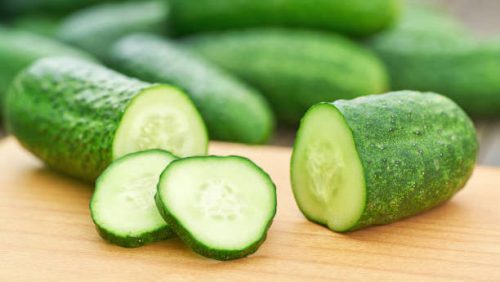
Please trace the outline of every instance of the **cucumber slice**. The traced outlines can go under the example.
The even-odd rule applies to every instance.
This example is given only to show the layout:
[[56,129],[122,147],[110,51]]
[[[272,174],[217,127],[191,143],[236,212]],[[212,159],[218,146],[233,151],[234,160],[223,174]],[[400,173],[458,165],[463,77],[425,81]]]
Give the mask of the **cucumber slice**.
[[366,197],[365,193],[363,169],[354,143],[352,133],[340,112],[329,104],[318,104],[311,109],[301,122],[301,129],[298,134],[292,161],[292,175],[293,191],[299,207],[309,220],[325,225],[336,231],[343,231],[353,226],[360,217],[363,211]]
[[158,180],[161,173],[170,162],[177,158],[164,150],[149,150],[128,155],[113,162],[101,175],[97,180],[95,190],[90,203],[91,216],[101,237],[110,242],[125,247],[136,247],[168,238],[174,236],[173,232],[165,222],[159,213],[154,200]]
[[113,144],[113,153],[115,159],[134,152],[160,148],[167,150],[180,157],[205,154],[207,150],[207,132],[204,123],[196,109],[188,97],[176,88],[162,85],[156,87],[152,87],[145,90],[140,94],[136,96],[127,108],[120,124],[117,130]]
[[245,158],[235,156],[223,157],[207,156],[209,157],[194,157],[173,161],[161,175],[156,196],[157,206],[165,220],[182,240],[196,252],[204,256],[220,260],[227,260],[240,258],[254,253],[264,241],[268,230],[276,213],[276,188],[269,175],[251,161]]

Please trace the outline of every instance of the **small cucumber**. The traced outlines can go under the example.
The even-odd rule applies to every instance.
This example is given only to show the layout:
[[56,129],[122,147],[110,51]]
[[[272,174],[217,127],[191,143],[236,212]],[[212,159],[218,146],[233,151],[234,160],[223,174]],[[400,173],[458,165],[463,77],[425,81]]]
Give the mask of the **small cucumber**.
[[269,175],[248,159],[234,156],[224,157],[192,157],[173,161],[161,175],[156,196],[156,202],[160,212],[169,225],[184,242],[196,252],[204,256],[220,260],[227,260],[241,258],[254,253],[264,241],[268,230],[276,213],[276,188]]
[[119,40],[110,51],[110,64],[119,71],[128,75],[150,82],[168,83],[185,90],[199,110],[206,123],[211,138],[219,140],[247,143],[265,143],[269,138],[274,128],[274,119],[270,107],[264,99],[258,92],[216,66],[192,54],[173,42],[155,35],[139,34],[134,34]]
[[350,101],[340,100],[333,103],[321,103],[312,107],[302,119],[291,161],[291,181],[296,202],[303,213],[310,220],[326,226],[335,231],[343,232],[358,229],[372,225],[385,224],[423,212],[440,204],[449,199],[465,185],[474,168],[478,147],[474,126],[466,114],[450,99],[438,94],[404,91],[380,95],[374,95],[355,99]]
[[8,93],[6,104],[6,124],[8,129],[20,142],[26,148],[48,164],[52,168],[87,181],[94,181],[99,175],[113,160],[130,153],[152,149],[164,149],[180,157],[205,154],[207,150],[208,138],[205,125],[199,113],[189,98],[181,91],[169,85],[151,84],[127,77],[97,64],[74,58],[52,57],[39,60],[18,75]]
[[110,242],[125,247],[136,247],[169,238],[175,235],[165,222],[159,213],[154,200],[157,185],[160,175],[167,165],[177,157],[167,152],[160,150],[149,150],[130,154],[114,161],[99,177],[96,182],[96,187],[90,203],[90,209],[92,218],[100,235]]
[[384,93],[388,87],[388,76],[384,66],[380,60],[370,52],[349,39],[335,34],[315,31],[267,28],[238,31],[231,31],[214,34],[206,34],[190,38],[185,41],[187,48],[196,54],[216,64],[227,71],[235,75],[260,91],[268,101],[279,119],[290,124],[296,125],[309,107],[319,102],[353,98],[370,94]]
[[103,60],[107,58],[109,48],[114,42],[122,37],[135,32],[164,33],[167,26],[167,19],[169,12],[166,1],[137,1],[135,2],[107,3],[90,7],[86,9],[78,11],[66,18],[61,24],[57,37],[63,41],[83,49]]

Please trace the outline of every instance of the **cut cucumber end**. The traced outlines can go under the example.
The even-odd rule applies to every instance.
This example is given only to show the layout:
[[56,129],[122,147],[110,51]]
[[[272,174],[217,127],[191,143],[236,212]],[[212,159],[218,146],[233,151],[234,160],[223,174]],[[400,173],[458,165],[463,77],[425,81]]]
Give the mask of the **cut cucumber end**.
[[169,163],[177,157],[165,151],[159,150],[149,150],[128,155],[117,160],[110,165],[97,180],[95,191],[91,200],[90,206],[92,218],[101,236],[111,242],[124,247],[135,247],[168,238],[173,236],[173,232],[168,226],[158,211],[154,200],[157,184],[161,173]]
[[206,154],[208,146],[208,137],[204,122],[197,110],[187,96],[176,88],[164,85],[157,85],[146,89],[135,97],[126,109],[115,136],[113,144],[113,155],[115,159],[133,152],[142,151],[150,149],[161,149],[166,150],[180,157]]
[[157,199],[158,205],[166,219],[180,238],[195,251],[204,256],[221,260],[241,258],[255,252],[265,239],[267,231],[276,213],[276,191],[275,186],[270,177],[251,161],[240,157],[210,157],[194,157],[175,161],[162,173],[158,187]]
[[291,179],[294,196],[299,207],[308,219],[327,226],[332,230],[342,232],[353,228],[360,218],[364,210],[366,199],[364,176],[363,168],[353,139],[352,132],[340,111],[332,104],[322,103],[314,106],[308,111],[302,120],[294,147],[291,165]]

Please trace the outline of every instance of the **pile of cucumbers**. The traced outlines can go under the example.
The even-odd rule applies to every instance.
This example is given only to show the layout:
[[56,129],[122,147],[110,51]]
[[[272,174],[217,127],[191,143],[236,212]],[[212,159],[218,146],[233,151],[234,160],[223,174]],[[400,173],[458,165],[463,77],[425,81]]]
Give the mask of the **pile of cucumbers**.
[[239,156],[207,156],[209,140],[257,144],[268,144],[278,126],[298,130],[290,166],[292,190],[299,208],[307,219],[337,232],[347,232],[374,225],[387,224],[428,210],[446,201],[463,188],[473,172],[478,150],[476,131],[468,115],[494,117],[500,115],[500,44],[493,42],[478,42],[454,19],[434,9],[403,5],[403,0],[273,0],[174,0],[116,1],[6,0],[0,3],[0,108],[5,129],[17,138],[20,144],[55,170],[96,185],[90,204],[91,216],[101,237],[114,244],[125,247],[137,247],[177,236],[195,252],[209,258],[224,260],[241,258],[256,252],[265,240],[277,211],[277,190],[270,176],[249,159]]

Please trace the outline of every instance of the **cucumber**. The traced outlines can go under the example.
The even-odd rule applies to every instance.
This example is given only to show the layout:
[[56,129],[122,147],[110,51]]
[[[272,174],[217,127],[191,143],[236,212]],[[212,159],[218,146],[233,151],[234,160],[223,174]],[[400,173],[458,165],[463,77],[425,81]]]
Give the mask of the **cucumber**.
[[170,238],[175,235],[162,218],[157,209],[154,198],[157,188],[157,184],[161,173],[176,157],[166,151],[158,150],[148,150],[127,155],[114,161],[97,179],[95,191],[90,202],[90,209],[92,218],[98,232],[105,240],[123,247],[138,247],[150,243]]
[[269,175],[251,161],[245,158],[236,156],[222,157],[208,156],[210,157],[192,157],[173,161],[160,176],[156,198],[157,207],[168,224],[184,242],[196,252],[204,256],[220,260],[227,260],[245,257],[255,252],[264,241],[268,230],[276,213],[276,188]]
[[331,103],[321,103],[312,107],[302,120],[294,147],[291,164],[291,180],[294,196],[301,211],[308,219],[339,232],[351,231],[373,225],[387,224],[428,210],[448,200],[464,186],[473,171],[478,149],[478,144],[473,124],[466,114],[450,99],[437,94],[403,91],[380,95],[367,96],[348,101],[342,100]]
[[[426,12],[421,10],[418,14],[409,11],[408,15],[404,17],[401,26],[373,38],[368,44],[379,56],[386,63],[394,90],[410,89],[440,93],[452,99],[471,115],[477,117],[493,117],[500,116],[500,62],[500,44],[491,44],[487,42],[479,42],[464,30],[453,26],[451,20],[445,21],[432,11]],[[418,24],[423,21],[427,24]]]
[[59,55],[64,56],[71,56],[92,59],[91,55],[89,55],[81,51],[52,40],[48,38],[31,33],[23,31],[6,28],[0,26],[0,88],[0,109],[3,109],[3,104],[7,89],[18,72],[40,58]]
[[2,12],[11,17],[15,17],[26,14],[41,12],[55,16],[61,16],[73,11],[92,5],[100,3],[104,1],[113,1],[111,0],[0,0],[0,8],[2,8]]
[[398,16],[401,4],[400,0],[352,0],[348,1],[340,0],[289,0],[285,1],[281,0],[266,1],[244,0],[219,1],[209,0],[169,0],[172,11],[170,23],[174,32],[178,35],[183,35],[197,32],[261,26],[272,26],[301,27],[334,31],[355,36],[364,36],[372,34],[384,29],[392,24]]
[[15,80],[7,96],[6,126],[9,131],[15,135],[22,145],[54,169],[88,181],[93,181],[113,160],[130,153],[151,149],[165,149],[181,157],[206,154],[208,139],[204,124],[194,105],[184,93],[172,86],[151,84],[127,77],[94,63],[74,58],[53,57],[39,60],[21,73]]
[[178,44],[153,35],[138,34],[125,37],[114,45],[110,53],[110,64],[119,71],[146,81],[172,84],[186,90],[189,95],[199,110],[206,123],[211,138],[221,140],[255,144],[264,143],[269,139],[274,127],[274,119],[269,106],[259,93],[239,81],[231,75],[225,72],[184,50]]
[[22,30],[33,33],[48,37],[55,37],[55,36],[60,24],[60,19],[56,17],[53,17],[41,14],[30,14],[22,17],[18,18],[12,23],[12,27],[16,29]]
[[144,1],[142,2],[110,3],[94,6],[77,12],[64,19],[58,32],[58,38],[63,41],[83,49],[103,60],[107,59],[108,50],[115,41],[126,35],[136,32],[165,33],[169,11],[165,1]]
[[315,103],[345,98],[352,98],[373,93],[381,93],[386,91],[388,87],[386,70],[380,61],[368,51],[349,40],[337,35],[311,31],[268,29],[253,29],[255,30],[238,31],[194,37],[186,41],[186,46],[195,53],[217,64],[228,71],[233,73],[262,92],[269,101],[279,119],[290,124],[296,124],[308,108]]

